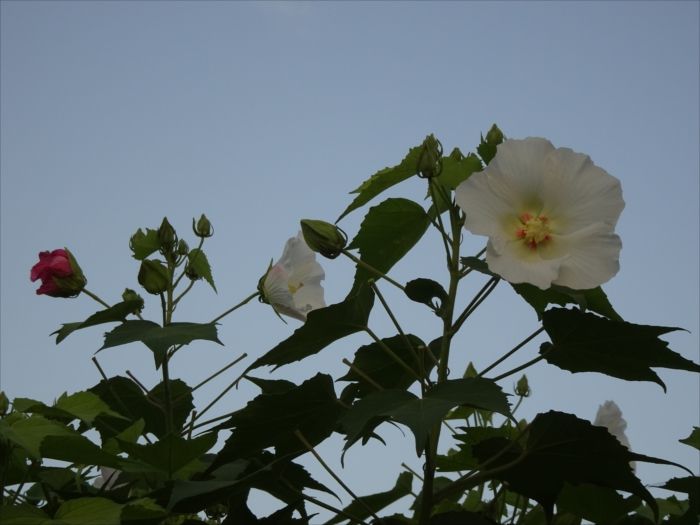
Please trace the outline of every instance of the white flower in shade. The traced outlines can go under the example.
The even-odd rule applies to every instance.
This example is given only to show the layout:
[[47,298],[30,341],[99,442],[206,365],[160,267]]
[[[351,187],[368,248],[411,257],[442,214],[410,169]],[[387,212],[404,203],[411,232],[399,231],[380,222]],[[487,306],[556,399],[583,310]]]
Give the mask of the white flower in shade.
[[625,433],[627,424],[623,417],[620,409],[614,401],[605,401],[598,409],[593,425],[605,427],[611,434],[617,438],[619,442],[629,449],[630,445]]
[[101,471],[101,475],[97,477],[93,480],[93,486],[98,489],[108,491],[114,488],[118,488],[125,485],[123,483],[119,485],[115,486],[116,482],[118,478],[121,473],[121,471],[107,467],[100,467]]
[[286,244],[281,258],[270,268],[262,280],[261,291],[263,301],[267,302],[279,313],[304,321],[308,313],[315,309],[326,307],[323,288],[320,283],[325,277],[324,270],[316,260],[315,253],[309,248],[300,232],[297,236],[289,239]]
[[496,155],[483,171],[474,174],[456,188],[456,201],[466,215],[465,228],[474,234],[488,236],[486,260],[490,270],[512,283],[529,283],[546,290],[553,284],[579,290],[595,288],[613,277],[618,271],[621,242],[614,229],[624,205],[619,181],[594,164],[589,157],[566,148],[556,148],[547,140],[540,138],[527,138],[523,140],[508,140],[499,145]]

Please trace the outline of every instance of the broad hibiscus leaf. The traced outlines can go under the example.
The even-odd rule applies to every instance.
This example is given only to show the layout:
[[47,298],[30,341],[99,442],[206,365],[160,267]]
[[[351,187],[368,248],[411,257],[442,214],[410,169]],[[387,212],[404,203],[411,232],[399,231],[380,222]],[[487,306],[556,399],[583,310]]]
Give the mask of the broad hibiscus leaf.
[[683,439],[679,440],[680,442],[700,450],[700,427],[694,427],[693,430],[689,436]]
[[73,435],[53,435],[47,436],[42,440],[40,448],[42,457],[74,463],[84,464],[98,465],[120,469],[123,461],[118,457],[105,451],[85,437],[79,434]]
[[257,360],[248,368],[251,370],[262,366],[271,365],[277,368],[283,365],[306,358],[319,352],[335,341],[347,336],[363,330],[366,326],[374,299],[374,294],[368,286],[363,286],[353,295],[348,296],[344,301],[327,307],[311,311],[308,315],[306,322],[289,337]]
[[69,395],[63,394],[56,402],[55,407],[73,416],[90,425],[94,422],[95,418],[101,415],[106,415],[118,418],[124,418],[120,414],[110,409],[108,405],[95,394],[89,391],[82,391]]
[[641,501],[637,496],[624,497],[614,489],[590,484],[573,485],[565,483],[563,488],[558,497],[556,504],[558,513],[570,513],[597,524],[612,524],[621,518],[639,507]]
[[[569,304],[574,304],[585,310],[590,310],[612,320],[622,321],[621,316],[615,311],[601,287],[585,290],[573,290],[562,286],[554,285],[545,291],[533,285],[526,283],[511,284],[512,288],[533,308],[540,320],[549,305],[565,306]],[[490,271],[485,261],[474,257],[461,257],[462,264],[484,274],[497,277],[497,275]]]
[[[107,380],[103,380],[89,390],[97,395],[113,410],[127,417],[133,423],[141,419],[145,422],[144,432],[153,434],[159,437],[165,436],[166,432],[165,416],[162,411],[150,401],[146,397],[139,387],[129,378],[117,376]],[[173,415],[173,423],[176,429],[181,429],[193,408],[193,400],[190,387],[180,379],[170,380]],[[115,436],[119,433],[125,431],[132,423],[112,418],[102,421],[102,415],[95,420],[95,425],[101,433],[103,440]],[[164,386],[160,383],[149,392],[150,396],[157,402],[164,403]]]
[[689,506],[689,510],[697,515],[700,514],[700,477],[694,475],[681,478],[673,478],[660,487],[675,492],[684,493],[688,495]]
[[[422,206],[408,199],[396,198],[390,198],[369,210],[364,219],[356,236],[349,245],[347,249],[359,249],[361,260],[380,272],[387,273],[423,236],[430,222],[428,216]],[[353,289],[356,290],[370,279],[380,279],[375,273],[362,266],[358,265],[356,270]]]
[[485,378],[464,378],[449,380],[430,388],[422,399],[405,390],[385,390],[373,393],[357,402],[341,419],[341,425],[347,433],[346,450],[360,438],[366,439],[373,429],[381,422],[388,419],[405,425],[413,432],[416,442],[416,450],[419,455],[423,451],[428,434],[454,407],[462,405],[497,412],[508,416],[510,412],[506,396],[497,384]]
[[337,223],[344,217],[352,211],[362,206],[387,189],[398,183],[411,177],[417,173],[418,162],[420,157],[422,146],[417,146],[410,149],[407,155],[398,165],[380,170],[365,181],[356,189],[350,193],[358,195],[339,217],[336,221]]
[[577,485],[585,483],[630,493],[642,498],[658,514],[658,507],[654,498],[634,474],[630,466],[630,461],[664,461],[632,453],[604,428],[596,426],[571,414],[551,411],[536,416],[530,425],[524,447],[517,443],[503,438],[495,438],[484,441],[473,447],[474,454],[482,464],[489,460],[488,469],[495,471],[492,478],[509,483],[509,489],[539,502],[550,516],[555,503],[566,483]]
[[70,500],[62,503],[55,515],[56,520],[60,523],[67,525],[120,525],[123,505],[114,502],[108,499],[99,497],[85,497]]
[[[383,389],[406,389],[416,381],[416,374],[430,371],[435,365],[438,356],[431,358],[427,355],[428,350],[424,342],[414,335],[408,334],[404,337],[399,335],[390,338],[382,339],[382,344],[374,343],[360,347],[355,354],[353,365],[356,369],[352,368],[338,380],[357,382],[351,390],[353,398],[361,398],[377,390],[376,386],[366,380],[365,375]],[[416,373],[412,374],[402,366],[398,365],[394,358],[384,350],[384,346],[388,347],[394,355]],[[358,369],[361,373],[354,371]]]
[[576,310],[553,309],[543,313],[543,325],[553,343],[543,343],[540,351],[546,361],[560,368],[573,372],[597,372],[626,380],[653,381],[666,390],[665,384],[652,369],[658,367],[700,372],[700,365],[686,359],[668,348],[668,343],[658,337],[680,328],[639,325],[621,321],[614,321]]
[[[345,513],[353,517],[357,520],[364,520],[371,517],[370,510],[376,514],[386,507],[406,496],[411,495],[413,475],[408,472],[404,472],[399,475],[393,488],[388,491],[364,496],[360,496],[358,500],[354,501],[349,505],[343,509]],[[338,516],[324,523],[327,525],[332,525],[340,523],[348,519],[342,516]]]
[[74,331],[85,328],[101,324],[112,322],[123,322],[127,316],[137,311],[143,304],[141,300],[126,300],[118,303],[104,310],[99,311],[89,317],[84,321],[64,324],[57,330],[50,335],[56,334],[56,344],[58,344]]
[[42,457],[40,448],[43,440],[49,436],[80,436],[73,429],[55,421],[47,419],[40,415],[33,415],[28,418],[24,418],[13,421],[11,424],[6,421],[0,420],[0,436],[24,449],[33,459],[38,459]]
[[285,392],[273,394],[262,394],[256,397],[217,428],[233,428],[232,434],[214,462],[213,467],[256,453],[270,447],[274,446],[277,456],[298,455],[308,450],[294,432],[300,432],[313,447],[330,435],[333,431],[339,418],[345,410],[338,401],[334,391],[332,378],[324,374],[318,374],[300,385]]
[[159,505],[152,498],[142,498],[128,502],[123,506],[121,516],[122,523],[127,525],[131,523],[146,523],[155,522],[157,523],[165,517],[167,513],[165,509]]
[[172,475],[210,450],[216,443],[217,437],[216,433],[207,433],[192,439],[186,439],[178,435],[172,434],[166,436],[155,443],[142,445],[125,441],[120,442],[121,448],[132,458],[144,462],[161,471]]
[[0,522],[4,525],[51,525],[57,523],[40,509],[32,505],[22,503],[18,505],[4,505],[0,506]]
[[206,280],[216,293],[217,290],[213,280],[211,268],[205,253],[200,249],[195,248],[190,251],[188,255],[188,264],[196,275]]
[[146,228],[145,232],[139,228],[131,238],[130,241],[130,247],[133,253],[133,257],[138,260],[146,259],[148,256],[160,249],[160,241],[157,230]]
[[128,320],[105,335],[105,340],[103,345],[97,352],[113,347],[136,342],[141,342],[154,352],[157,367],[160,367],[168,349],[176,345],[186,345],[195,340],[207,340],[223,345],[217,337],[216,323],[172,323],[163,327],[151,321],[143,320]]
[[438,179],[441,184],[450,190],[454,190],[459,184],[467,179],[471,174],[482,170],[483,166],[479,158],[470,152],[466,157],[460,154],[453,152],[450,156],[442,158],[442,171]]

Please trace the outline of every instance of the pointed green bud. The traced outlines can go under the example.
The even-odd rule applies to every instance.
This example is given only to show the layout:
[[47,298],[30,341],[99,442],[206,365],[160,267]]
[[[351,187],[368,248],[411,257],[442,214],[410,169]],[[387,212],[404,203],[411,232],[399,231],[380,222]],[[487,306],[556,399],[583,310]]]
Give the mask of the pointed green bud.
[[178,243],[177,249],[178,255],[182,256],[186,256],[189,252],[189,247],[187,243],[182,238]]
[[438,176],[442,169],[442,156],[443,152],[442,145],[439,140],[434,137],[431,133],[426,138],[421,146],[417,168],[418,175],[423,178],[430,178]]
[[4,416],[7,412],[9,407],[9,401],[7,397],[4,392],[5,391],[0,391],[0,416]]
[[459,148],[455,147],[452,151],[449,156],[450,159],[454,160],[459,161],[465,158],[463,154]]
[[151,260],[147,259],[142,262],[138,276],[138,281],[148,293],[155,294],[159,294],[167,290],[169,282],[168,270],[162,263],[156,260]]
[[206,216],[203,213],[195,223],[195,219],[193,217],[192,225],[193,231],[198,237],[203,238],[207,238],[213,236],[213,228],[210,222]]
[[164,218],[161,225],[157,231],[161,249],[161,252],[165,255],[172,253],[175,249],[177,244],[177,236],[175,230],[166,218]]
[[137,313],[141,313],[144,307],[144,301],[142,297],[132,289],[126,288],[122,295],[123,301],[137,301],[138,305],[132,313],[136,314]]
[[531,392],[526,375],[523,375],[516,384],[515,388],[515,392],[517,396],[524,397],[528,397]]
[[504,136],[502,132],[495,123],[487,133],[486,138],[486,143],[493,144],[497,145],[503,142]]
[[331,259],[336,258],[347,244],[347,237],[341,229],[334,225],[324,221],[305,219],[300,222],[305,242],[311,250]]
[[463,377],[466,378],[472,378],[477,376],[478,374],[472,362],[469,362],[469,363],[464,373]]
[[496,154],[498,145],[502,143],[505,138],[503,134],[496,124],[493,124],[489,131],[487,132],[485,140],[482,135],[481,141],[476,150],[486,164],[490,162]]

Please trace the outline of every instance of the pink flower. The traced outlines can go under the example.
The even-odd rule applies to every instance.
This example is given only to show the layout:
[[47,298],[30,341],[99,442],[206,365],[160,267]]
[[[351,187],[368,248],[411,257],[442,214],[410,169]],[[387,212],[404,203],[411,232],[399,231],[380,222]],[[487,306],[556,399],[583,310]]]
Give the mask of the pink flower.
[[58,249],[51,252],[47,251],[39,252],[39,262],[32,267],[29,278],[34,282],[40,279],[43,284],[35,291],[39,295],[47,295],[53,297],[70,297],[79,294],[86,284],[86,280],[80,268],[70,252],[66,249]]

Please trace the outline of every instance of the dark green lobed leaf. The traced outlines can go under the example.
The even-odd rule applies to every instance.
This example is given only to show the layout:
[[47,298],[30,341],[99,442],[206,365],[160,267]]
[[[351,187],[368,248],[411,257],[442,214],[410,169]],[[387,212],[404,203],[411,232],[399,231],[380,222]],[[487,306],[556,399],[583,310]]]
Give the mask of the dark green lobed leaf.
[[670,350],[667,342],[660,340],[658,336],[677,330],[679,328],[641,325],[606,319],[577,310],[553,309],[543,313],[543,325],[553,343],[543,343],[540,352],[549,363],[572,372],[598,372],[625,380],[654,381],[666,390],[665,384],[651,368],[659,367],[700,372],[700,366]]
[[439,283],[430,279],[422,278],[417,278],[405,284],[405,292],[409,299],[426,305],[434,309],[437,314],[440,313],[443,303],[448,297],[447,293]]
[[216,287],[213,280],[211,268],[206,255],[201,249],[195,248],[190,251],[188,255],[188,264],[194,274],[206,280],[214,290],[216,292]]
[[58,344],[74,331],[101,324],[112,322],[123,322],[127,316],[135,312],[142,307],[142,300],[129,300],[120,302],[104,310],[99,311],[88,317],[85,321],[72,323],[63,324],[61,328],[52,333],[57,335],[56,344]]

